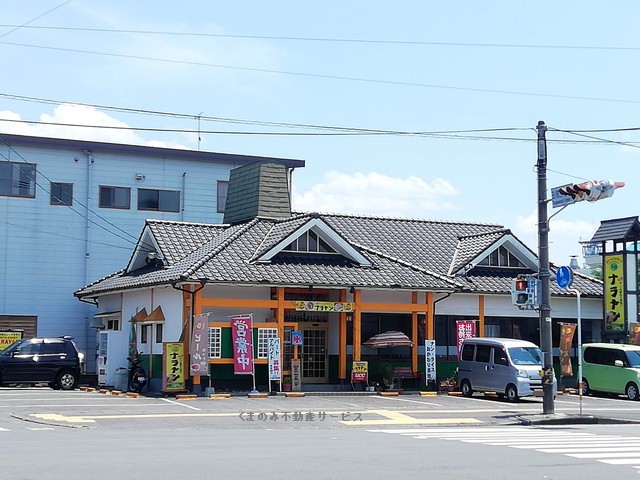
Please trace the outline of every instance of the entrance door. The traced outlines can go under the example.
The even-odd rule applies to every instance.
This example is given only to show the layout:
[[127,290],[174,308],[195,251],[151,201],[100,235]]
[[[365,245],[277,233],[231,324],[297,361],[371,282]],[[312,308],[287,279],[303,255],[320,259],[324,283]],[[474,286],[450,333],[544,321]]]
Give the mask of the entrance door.
[[305,326],[300,326],[303,333],[303,343],[300,354],[302,370],[302,379],[303,383],[327,383],[328,379],[327,364],[327,328],[315,328],[305,329]]

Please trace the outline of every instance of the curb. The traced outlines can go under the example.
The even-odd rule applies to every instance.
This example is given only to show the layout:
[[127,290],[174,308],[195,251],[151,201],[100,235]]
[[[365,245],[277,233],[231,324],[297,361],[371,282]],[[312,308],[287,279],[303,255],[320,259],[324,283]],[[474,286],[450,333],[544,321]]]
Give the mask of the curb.
[[446,393],[448,394],[446,395],[453,396],[462,396],[462,392],[454,391],[450,391]]
[[176,400],[192,400],[197,398],[197,395],[187,394],[179,394],[175,396]]
[[437,396],[437,392],[435,391],[420,391],[419,394],[419,396]]
[[379,395],[385,397],[398,396],[399,394],[399,392],[379,392]]
[[284,396],[287,397],[305,397],[305,393],[303,392],[285,392]]
[[268,398],[268,393],[250,393],[246,396],[248,396],[248,398]]
[[208,398],[213,399],[217,399],[230,398],[231,396],[231,394],[227,393],[220,393],[218,394],[210,394]]

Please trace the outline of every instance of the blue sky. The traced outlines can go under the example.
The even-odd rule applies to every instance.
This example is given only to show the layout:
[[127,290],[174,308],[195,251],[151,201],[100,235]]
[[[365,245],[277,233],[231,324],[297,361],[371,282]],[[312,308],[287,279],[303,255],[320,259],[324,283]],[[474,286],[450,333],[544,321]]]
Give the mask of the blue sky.
[[[610,179],[627,182],[610,200],[572,205],[550,220],[550,259],[557,264],[569,264],[569,255],[580,254],[579,240],[589,240],[602,219],[637,216],[639,141],[638,131],[603,131],[638,127],[640,44],[637,32],[640,3],[615,1],[512,2],[488,0],[483,2],[365,1],[284,2],[280,1],[206,2],[64,0],[25,2],[1,0],[0,50],[4,66],[0,91],[0,120],[0,132],[168,146],[222,152],[304,159],[307,167],[294,172],[294,209],[441,220],[474,221],[504,225],[537,252],[536,123],[542,119],[548,126],[548,188],[589,179]],[[28,123],[24,121],[123,127],[117,130]],[[142,114],[135,110],[182,114],[178,116]],[[117,107],[121,110],[74,105],[70,103]],[[363,135],[361,130],[377,130],[385,133]]]

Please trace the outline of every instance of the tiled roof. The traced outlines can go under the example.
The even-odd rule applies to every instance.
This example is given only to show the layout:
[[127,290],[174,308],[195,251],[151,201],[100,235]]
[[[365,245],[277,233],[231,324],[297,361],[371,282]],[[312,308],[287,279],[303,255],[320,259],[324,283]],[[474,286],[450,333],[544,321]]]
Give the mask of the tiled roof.
[[506,229],[501,229],[493,232],[470,235],[460,237],[456,248],[454,254],[450,269],[448,273],[452,275],[468,264],[480,254],[488,249],[505,235],[510,234],[510,231]]
[[609,240],[618,241],[635,241],[640,239],[640,223],[637,216],[624,218],[601,221],[600,226],[590,241],[593,242],[601,242]]
[[[76,292],[76,296],[88,296],[111,291],[206,278],[210,283],[259,284],[286,286],[315,286],[320,287],[353,286],[357,288],[399,288],[442,291],[465,290],[490,293],[509,293],[511,288],[511,277],[504,272],[476,267],[465,276],[455,277],[448,275],[452,260],[463,261],[509,232],[500,225],[339,215],[298,214],[291,219],[279,220],[257,218],[246,223],[232,226],[198,224],[182,222],[150,221],[149,226],[168,261],[162,269],[151,271],[119,272],[96,282]],[[275,256],[270,263],[255,262],[257,252],[265,252],[309,220],[319,217],[354,248],[373,263],[371,267],[361,267],[338,255],[320,255],[281,253]],[[602,282],[577,275],[573,287],[580,289],[583,295],[602,295]],[[555,294],[567,294],[559,290]]]

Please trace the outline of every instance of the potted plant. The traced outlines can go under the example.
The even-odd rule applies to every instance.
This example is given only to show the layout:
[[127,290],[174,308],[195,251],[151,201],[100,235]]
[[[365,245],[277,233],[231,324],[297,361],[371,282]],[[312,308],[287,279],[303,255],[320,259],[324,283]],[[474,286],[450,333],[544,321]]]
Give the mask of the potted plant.
[[292,385],[292,380],[290,375],[284,375],[282,378],[282,390],[285,391],[291,391]]

